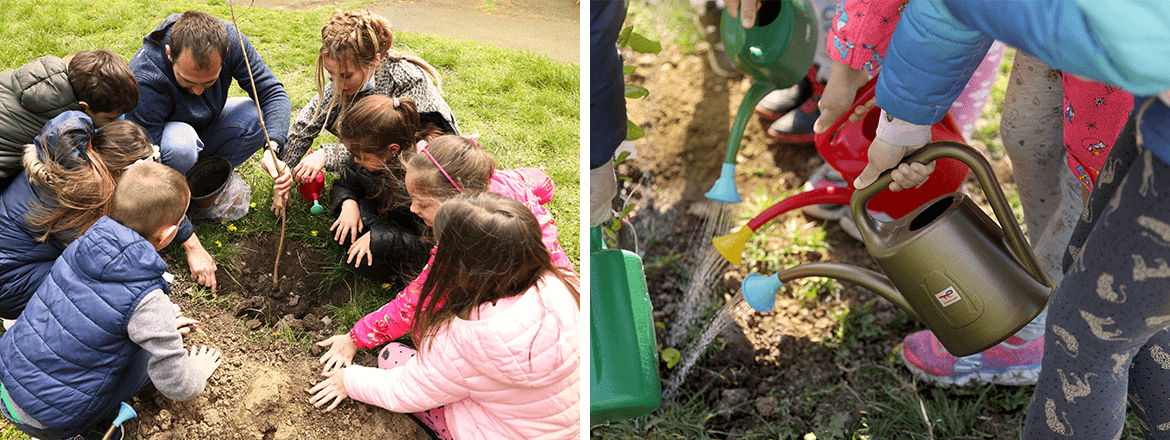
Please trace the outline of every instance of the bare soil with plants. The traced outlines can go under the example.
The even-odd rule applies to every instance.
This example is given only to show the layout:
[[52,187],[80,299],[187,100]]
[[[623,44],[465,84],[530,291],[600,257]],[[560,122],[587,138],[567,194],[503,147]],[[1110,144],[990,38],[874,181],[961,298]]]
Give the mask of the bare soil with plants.
[[[905,336],[924,327],[874,293],[849,283],[807,278],[789,284],[779,294],[774,312],[757,313],[744,306],[686,376],[677,394],[650,416],[592,428],[593,438],[958,438],[1017,439],[1032,389],[984,386],[946,390],[917,381],[902,365],[895,351]],[[645,129],[646,137],[636,142],[638,156],[619,165],[619,176],[626,176],[619,200],[637,206],[630,220],[643,261],[661,346],[686,353],[719,307],[733,298],[746,274],[767,275],[803,262],[832,261],[880,270],[859,242],[845,234],[836,223],[826,223],[793,210],[756,232],[745,250],[743,265],[724,267],[703,292],[699,304],[709,303],[678,345],[668,344],[693,300],[687,298],[712,241],[704,226],[718,205],[703,196],[717,179],[732,121],[751,78],[723,78],[712,73],[703,57],[708,47],[700,41],[697,51],[664,39],[664,50],[658,55],[625,54],[627,64],[638,68],[626,81],[651,90],[646,99],[627,100],[630,119]],[[729,233],[773,203],[798,192],[804,181],[823,163],[812,145],[779,144],[764,135],[765,127],[752,116],[739,151],[736,181],[743,203],[726,207],[734,224],[714,235]],[[1005,157],[992,162],[1007,192],[1015,191],[1009,163]],[[664,362],[659,364],[664,386],[680,371]],[[966,187],[978,203],[984,203],[972,178]],[[623,247],[633,249],[631,235],[626,231]],[[633,14],[626,24],[647,18]],[[980,140],[971,142],[976,148],[987,149]]]
[[[222,350],[223,362],[210,379],[203,394],[189,402],[174,402],[153,390],[139,394],[131,403],[140,416],[125,423],[130,438],[159,440],[182,439],[239,439],[243,440],[351,438],[422,439],[431,438],[409,415],[394,413],[350,399],[329,413],[309,405],[307,389],[322,379],[317,361],[320,348],[309,344],[337,333],[339,327],[328,306],[348,303],[354,282],[343,282],[329,288],[326,278],[333,254],[286,239],[279,270],[280,282],[275,288],[272,279],[278,236],[270,233],[229,244],[237,249],[235,257],[219,263],[217,299],[183,279],[172,284],[172,300],[182,307],[185,314],[202,322],[197,330],[184,338],[187,346],[210,345]],[[376,359],[364,350],[354,359],[357,364],[376,367]]]

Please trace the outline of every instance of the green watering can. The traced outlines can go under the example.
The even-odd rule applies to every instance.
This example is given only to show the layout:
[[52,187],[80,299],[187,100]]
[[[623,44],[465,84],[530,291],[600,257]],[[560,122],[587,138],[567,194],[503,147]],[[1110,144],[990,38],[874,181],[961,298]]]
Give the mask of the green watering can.
[[810,68],[819,41],[814,9],[804,0],[763,1],[752,29],[746,29],[725,10],[720,23],[722,40],[728,55],[738,69],[753,78],[753,82],[740,104],[730,134],[720,176],[706,197],[722,203],[741,203],[734,181],[736,155],[748,120],[753,113],[753,109],[764,96],[777,89],[790,87],[800,82]]
[[590,355],[591,359],[590,396],[591,424],[643,416],[655,410],[661,405],[661,390],[653,319],[641,261],[637,255],[629,251],[604,248],[600,226],[593,226],[591,232]]
[[966,194],[955,192],[939,196],[901,218],[886,222],[875,220],[865,208],[870,198],[886,189],[892,179],[889,170],[871,185],[854,193],[851,200],[851,211],[867,249],[886,275],[866,269],[837,263],[815,263],[796,266],[768,277],[751,274],[743,280],[743,296],[751,306],[760,311],[772,310],[778,289],[787,281],[808,276],[824,276],[852,282],[874,291],[925,324],[952,355],[961,357],[981,352],[1007,339],[1022,328],[1043,310],[1055,286],[1037,263],[986,159],[971,147],[951,140],[929,144],[905,159],[905,163],[927,163],[943,157],[955,158],[967,164],[977,177],[998,220],[998,226]]

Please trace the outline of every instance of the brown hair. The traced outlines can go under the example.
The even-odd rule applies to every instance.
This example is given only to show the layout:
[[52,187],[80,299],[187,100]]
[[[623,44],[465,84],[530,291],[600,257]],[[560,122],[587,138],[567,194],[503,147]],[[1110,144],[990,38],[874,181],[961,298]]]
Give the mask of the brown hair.
[[[489,181],[495,170],[495,158],[474,140],[457,135],[441,135],[428,142],[427,149],[431,156],[424,154],[414,154],[405,163],[406,170],[415,176],[416,187],[423,193],[439,201],[450,199],[459,195],[460,191],[447,179],[448,174],[463,192],[470,193],[485,191],[489,188]],[[432,160],[432,156],[447,174],[445,176]]]
[[[383,164],[381,175],[383,182],[382,191],[396,191],[401,186],[405,172],[402,162],[414,153],[415,143],[420,140],[430,139],[440,134],[441,130],[431,123],[422,123],[413,100],[407,97],[393,98],[381,95],[370,95],[360,100],[340,116],[336,123],[338,138],[357,161],[366,156],[377,156]],[[379,208],[382,213],[392,208],[393,197],[387,197],[385,205]],[[399,149],[392,151],[389,147],[396,144]],[[370,197],[378,197],[377,193]]]
[[68,65],[68,78],[78,101],[84,101],[93,112],[129,112],[136,107],[139,97],[138,84],[133,73],[120,55],[106,49],[80,51],[74,54]]
[[469,319],[477,308],[485,303],[523,294],[547,274],[551,274],[565,284],[576,302],[580,305],[579,279],[568,270],[554,266],[549,253],[543,242],[540,224],[530,210],[519,202],[505,196],[488,192],[461,195],[444,202],[435,215],[434,228],[438,244],[433,263],[423,287],[415,314],[414,336],[419,347],[425,349],[440,328],[456,317]]
[[228,48],[228,36],[223,21],[205,12],[192,10],[185,12],[177,19],[172,28],[169,46],[172,60],[177,61],[183,52],[190,50],[192,59],[200,69],[208,69],[211,61],[210,56],[212,51],[216,51],[220,56],[221,62],[226,59]]
[[[42,161],[33,145],[26,146],[24,163],[30,182],[49,191],[51,200],[33,199],[27,218],[33,231],[40,234],[38,241],[45,241],[52,235],[68,243],[80,236],[102,216],[107,214],[116,181],[122,170],[135,162],[153,156],[153,147],[146,132],[133,121],[113,121],[92,135],[92,142],[86,135],[64,136],[60,145],[47,145],[47,137],[43,137],[41,149],[47,152],[48,159]],[[62,165],[86,142],[90,143],[81,166]]]
[[[324,91],[329,80],[322,61],[327,58],[336,61],[339,69],[346,70],[352,65],[363,66],[372,64],[379,55],[383,61],[395,61],[404,59],[418,65],[435,83],[437,89],[441,90],[441,76],[435,68],[417,56],[398,54],[390,55],[389,51],[394,41],[390,23],[386,18],[366,10],[342,11],[336,9],[321,31],[322,43],[317,60],[316,84],[319,100],[324,101]],[[341,97],[340,89],[337,89],[332,103],[321,102],[319,107],[344,109],[348,105]]]
[[161,163],[149,162],[134,163],[123,173],[115,188],[110,202],[109,213],[110,218],[148,238],[162,228],[178,224],[185,214],[190,196],[190,191],[184,176],[177,171]]

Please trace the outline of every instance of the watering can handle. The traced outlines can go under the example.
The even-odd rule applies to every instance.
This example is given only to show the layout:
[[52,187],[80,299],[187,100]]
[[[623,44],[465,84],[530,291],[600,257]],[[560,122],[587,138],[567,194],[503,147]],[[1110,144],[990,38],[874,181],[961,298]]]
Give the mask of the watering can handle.
[[[854,102],[849,111],[844,113],[832,124],[828,130],[816,136],[818,145],[823,143],[827,145],[829,141],[843,124],[848,121],[853,109],[857,108],[875,97],[875,89],[878,76],[874,76],[856,93]],[[824,136],[824,140],[820,139]]]
[[[1038,282],[1049,288],[1053,287],[1053,283],[1037,263],[1002,191],[988,161],[978,152],[968,145],[952,141],[938,141],[930,143],[903,159],[902,163],[916,162],[926,164],[941,158],[954,158],[968,165],[975,174],[1001,227],[1005,232],[1010,250],[1028,273]],[[885,190],[892,181],[892,170],[887,170],[873,183],[867,187],[854,192],[851,202],[851,214],[855,219],[864,220],[857,222],[859,231],[867,243],[873,240],[874,232],[872,228],[873,220],[865,208],[870,198]]]

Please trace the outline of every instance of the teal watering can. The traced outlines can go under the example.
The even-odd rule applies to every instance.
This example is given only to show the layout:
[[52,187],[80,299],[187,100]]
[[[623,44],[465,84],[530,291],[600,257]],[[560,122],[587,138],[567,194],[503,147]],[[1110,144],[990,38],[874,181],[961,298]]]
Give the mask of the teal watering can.
[[600,227],[594,225],[591,229],[590,269],[591,273],[590,322],[590,423],[600,423],[643,416],[657,409],[661,404],[661,389],[653,319],[641,261],[636,254],[621,249],[604,249]]
[[740,104],[730,134],[720,176],[706,197],[722,203],[738,203],[742,201],[735,186],[734,178],[736,157],[746,124],[756,105],[765,95],[779,88],[787,88],[800,82],[810,67],[819,41],[814,9],[804,0],[762,1],[753,29],[746,29],[725,10],[720,24],[723,43],[729,57],[739,70],[753,78],[753,82]]
[[974,171],[999,223],[992,220],[966,194],[955,192],[938,196],[901,218],[886,222],[875,220],[866,209],[867,202],[892,182],[889,170],[870,186],[853,192],[850,207],[866,248],[885,274],[839,263],[818,263],[799,265],[768,277],[753,274],[744,279],[742,287],[745,299],[755,310],[766,311],[773,307],[777,290],[788,280],[810,276],[824,276],[852,282],[873,291],[925,324],[952,355],[961,357],[981,352],[1009,338],[1042,312],[1055,286],[1037,263],[986,159],[971,147],[952,141],[930,143],[903,161],[925,163],[944,157],[958,159]]

